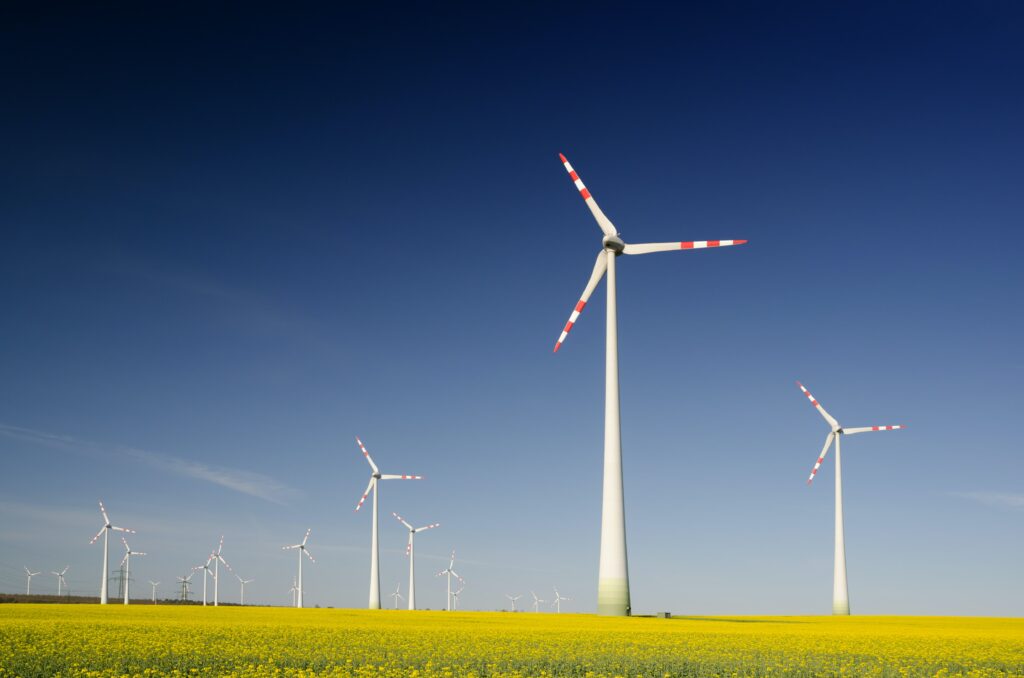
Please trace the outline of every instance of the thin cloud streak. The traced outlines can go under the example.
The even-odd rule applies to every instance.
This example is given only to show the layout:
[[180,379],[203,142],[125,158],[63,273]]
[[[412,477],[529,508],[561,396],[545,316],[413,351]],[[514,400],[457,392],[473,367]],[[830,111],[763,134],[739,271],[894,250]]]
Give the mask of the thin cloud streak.
[[1024,510],[1024,494],[1001,493],[997,492],[981,491],[983,492],[955,492],[951,493],[953,496],[978,502],[988,506],[1006,509]]
[[64,435],[46,432],[0,423],[0,434],[13,438],[36,444],[99,455],[133,459],[153,468],[172,473],[179,476],[207,482],[280,505],[286,505],[287,501],[298,494],[297,490],[268,476],[252,471],[211,466],[203,463],[166,454],[138,448],[121,446],[108,447]]

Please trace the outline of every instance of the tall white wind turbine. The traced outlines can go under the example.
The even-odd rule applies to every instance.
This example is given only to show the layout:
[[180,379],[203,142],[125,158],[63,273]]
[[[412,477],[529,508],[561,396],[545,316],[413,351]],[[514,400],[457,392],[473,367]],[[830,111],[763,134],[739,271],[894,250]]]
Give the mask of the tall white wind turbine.
[[104,521],[104,525],[96,535],[89,543],[94,544],[102,535],[104,540],[103,553],[103,569],[101,582],[100,599],[100,604],[108,604],[109,552],[109,532],[113,530],[125,533],[136,533],[131,529],[113,526],[108,516],[102,501],[100,501],[99,505]]
[[131,550],[125,538],[122,535],[122,541],[126,551],[121,563],[124,568],[124,605],[129,605],[130,574],[130,557],[134,555],[142,557],[148,555],[144,552],[135,552]]
[[[372,470],[371,476],[366,490],[354,510],[358,512],[372,490],[373,498],[371,549],[371,564],[369,598],[368,609],[380,609],[379,553],[378,546],[378,508],[377,485],[379,480],[399,479],[404,480],[421,480],[423,476],[411,475],[381,474],[379,470],[360,439],[356,436],[356,441]],[[410,606],[413,598],[412,592],[410,592]]]
[[191,579],[191,576],[195,574],[196,571],[203,570],[203,606],[207,606],[207,581],[209,577],[213,577],[213,571],[210,565],[214,558],[214,554],[211,553],[206,562],[202,565],[196,566],[192,568],[193,572],[188,579]]
[[505,594],[505,597],[511,601],[512,605],[512,611],[517,613],[516,601],[521,598],[521,594],[513,596],[510,594]]
[[541,603],[546,602],[542,599],[538,598],[535,592],[531,591],[531,594],[534,600],[534,609],[535,613],[539,612],[539,607]]
[[296,549],[298,554],[298,571],[296,597],[296,608],[303,608],[303,581],[302,577],[303,553],[311,562],[315,563],[316,561],[308,550],[306,545],[312,528],[308,528],[306,533],[301,543],[282,547],[282,550],[287,550]]
[[240,605],[244,606],[244,588],[246,584],[251,583],[255,581],[254,579],[243,579],[234,572],[240,583]]
[[31,581],[32,577],[39,575],[42,571],[36,572],[32,572],[26,565],[24,568],[27,578],[27,586],[26,595],[30,595],[31,591]]
[[405,597],[400,594],[400,582],[399,582],[394,593],[388,595],[394,598],[395,610],[399,609],[399,600],[405,600]]
[[620,254],[632,255],[668,251],[683,251],[745,244],[747,240],[722,240],[632,244],[625,243],[612,223],[602,211],[564,155],[560,154],[561,160],[603,233],[602,245],[589,280],[554,348],[555,353],[559,350],[602,277],[607,273],[605,420],[603,493],[598,591],[598,613],[608,615],[628,615],[631,609],[628,574],[623,492],[618,370],[616,283],[616,259]]
[[213,573],[214,589],[213,606],[219,606],[219,564],[223,563],[228,570],[233,573],[230,566],[221,554],[224,538],[222,534],[216,551],[211,554],[214,565]]
[[416,533],[435,528],[440,526],[439,522],[422,527],[414,528],[400,516],[393,511],[393,516],[403,524],[408,530],[408,540],[407,544],[406,555],[409,559],[410,568],[409,573],[409,585],[408,610],[416,610],[415,577],[415,570],[414,537]]
[[156,602],[156,588],[159,586],[160,582],[155,582],[149,579],[152,589],[152,603],[155,604]]
[[552,604],[556,608],[556,612],[560,614],[560,601],[568,601],[572,598],[560,596],[556,586],[554,589],[555,598]]
[[66,588],[66,581],[64,575],[69,571],[69,566],[66,565],[62,571],[51,571],[51,573],[57,577],[58,589],[57,595],[59,599],[61,594],[62,588]]
[[798,386],[811,403],[815,407],[831,428],[821,452],[806,483],[811,484],[833,442],[835,446],[835,525],[833,611],[834,615],[850,615],[845,552],[842,494],[840,439],[842,436],[866,432],[896,430],[906,428],[902,425],[894,425],[848,428],[842,427],[821,405],[798,380]]
[[447,568],[437,573],[436,576],[443,576],[447,575],[447,604],[446,611],[452,611],[452,595],[451,580],[454,575],[459,582],[464,582],[463,578],[454,570],[455,553],[454,549],[451,554],[450,563]]

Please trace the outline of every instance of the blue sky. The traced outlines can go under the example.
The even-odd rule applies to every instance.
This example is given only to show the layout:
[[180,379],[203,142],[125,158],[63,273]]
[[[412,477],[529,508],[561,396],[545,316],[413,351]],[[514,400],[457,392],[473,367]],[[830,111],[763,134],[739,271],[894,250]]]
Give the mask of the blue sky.
[[382,589],[406,582],[405,534],[391,510],[418,524],[442,523],[417,541],[420,605],[443,606],[444,584],[433,576],[458,549],[467,608],[500,608],[506,593],[549,594],[556,584],[578,612],[595,609],[603,423],[603,284],[557,357],[550,351],[589,274],[601,235],[557,158],[564,151],[627,242],[746,238],[745,247],[619,259],[620,356],[627,528],[634,610],[697,613],[828,613],[832,602],[832,460],[809,489],[804,482],[828,430],[793,384],[799,378],[844,425],[907,424],[907,431],[857,436],[844,444],[844,492],[851,605],[854,613],[1019,615],[1024,603],[1024,488],[1016,422],[1020,407],[1024,144],[1020,8],[997,3],[771,7],[737,2],[703,8],[411,8],[403,12],[308,7],[279,13],[191,7],[55,10],[2,21],[5,141],[0,168],[2,347],[0,354],[0,590],[23,589],[22,565],[47,571],[69,564],[73,592],[96,590],[101,553],[86,543],[101,525],[96,500],[104,499],[115,522],[137,529],[137,579],[169,582],[200,562],[224,533],[226,557],[251,584],[247,600],[286,604],[295,560],[279,550],[312,528],[307,604],[365,606],[369,561],[369,515],[352,512],[369,476],[353,437],[360,435],[384,472],[425,474],[424,482],[385,483],[381,492]]

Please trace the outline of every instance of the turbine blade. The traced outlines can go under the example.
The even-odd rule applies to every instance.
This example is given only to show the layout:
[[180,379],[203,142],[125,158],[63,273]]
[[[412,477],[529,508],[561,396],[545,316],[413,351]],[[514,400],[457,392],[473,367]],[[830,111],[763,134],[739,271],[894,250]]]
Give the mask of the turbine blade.
[[371,476],[370,480],[365,492],[364,492],[355,509],[358,512],[365,501],[374,485],[376,478]]
[[308,557],[311,562],[316,563],[315,559],[311,554],[308,549],[303,548],[302,551]]
[[554,352],[557,352],[571,330],[594,290],[607,270],[607,251],[602,249],[597,256],[596,262],[589,280],[580,299],[577,303],[554,348]]
[[137,532],[136,531],[132,529],[119,527],[115,526],[111,526],[111,529],[117,531],[127,533],[135,534]]
[[105,525],[109,525],[110,521],[102,501],[99,501],[99,506],[104,519]]
[[90,545],[96,542],[103,534],[106,529],[105,525],[92,539],[89,543]]
[[423,527],[417,528],[413,531],[417,533],[420,532],[431,529],[436,528],[440,526],[440,523],[434,523],[436,524],[431,524]]
[[806,396],[814,407],[815,407],[826,421],[835,429],[841,428],[838,423],[820,404],[806,388],[797,380],[797,385]]
[[411,552],[413,540],[413,533],[414,532],[410,531],[407,541],[407,547],[405,553],[405,557],[409,557]]
[[301,543],[303,546],[307,543],[309,536],[311,532],[311,528],[308,528],[306,533],[305,534],[304,538]]
[[373,470],[374,475],[375,474],[379,473],[379,470],[370,456],[364,445],[360,439],[356,437],[357,442],[364,456]]
[[397,519],[405,526],[410,530],[414,530],[414,528],[399,515],[397,513],[393,512],[393,516]]
[[617,230],[600,208],[571,165],[565,156],[560,153],[559,156],[566,170],[575,184],[585,202],[592,213],[599,226],[605,235],[614,236],[618,234]]
[[722,247],[736,245],[741,245],[747,243],[747,240],[712,240],[708,241],[695,241],[656,243],[633,244],[626,244],[623,252],[628,255],[643,254],[666,251],[685,250]]
[[221,553],[223,545],[224,537],[225,536],[221,535],[220,539],[216,553],[219,555]]
[[383,474],[381,477],[382,480],[396,479],[409,480],[418,480],[423,479],[423,476],[415,475],[409,475]]
[[807,484],[810,485],[819,469],[834,439],[836,434],[833,432],[828,434],[825,443],[819,456],[812,470],[808,479]]
[[899,430],[907,427],[904,425],[890,425],[886,426],[859,427],[853,428],[843,428],[843,434],[852,434],[875,431],[880,431]]

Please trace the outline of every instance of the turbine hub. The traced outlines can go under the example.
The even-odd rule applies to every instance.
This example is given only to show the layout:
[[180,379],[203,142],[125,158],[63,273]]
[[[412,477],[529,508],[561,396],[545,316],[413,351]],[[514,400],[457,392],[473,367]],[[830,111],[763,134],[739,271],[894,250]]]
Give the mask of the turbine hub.
[[380,473],[375,473],[371,476],[376,479],[380,479],[382,478],[382,474]]
[[617,236],[608,235],[603,238],[602,243],[604,248],[619,254],[624,250],[625,244],[622,239]]

